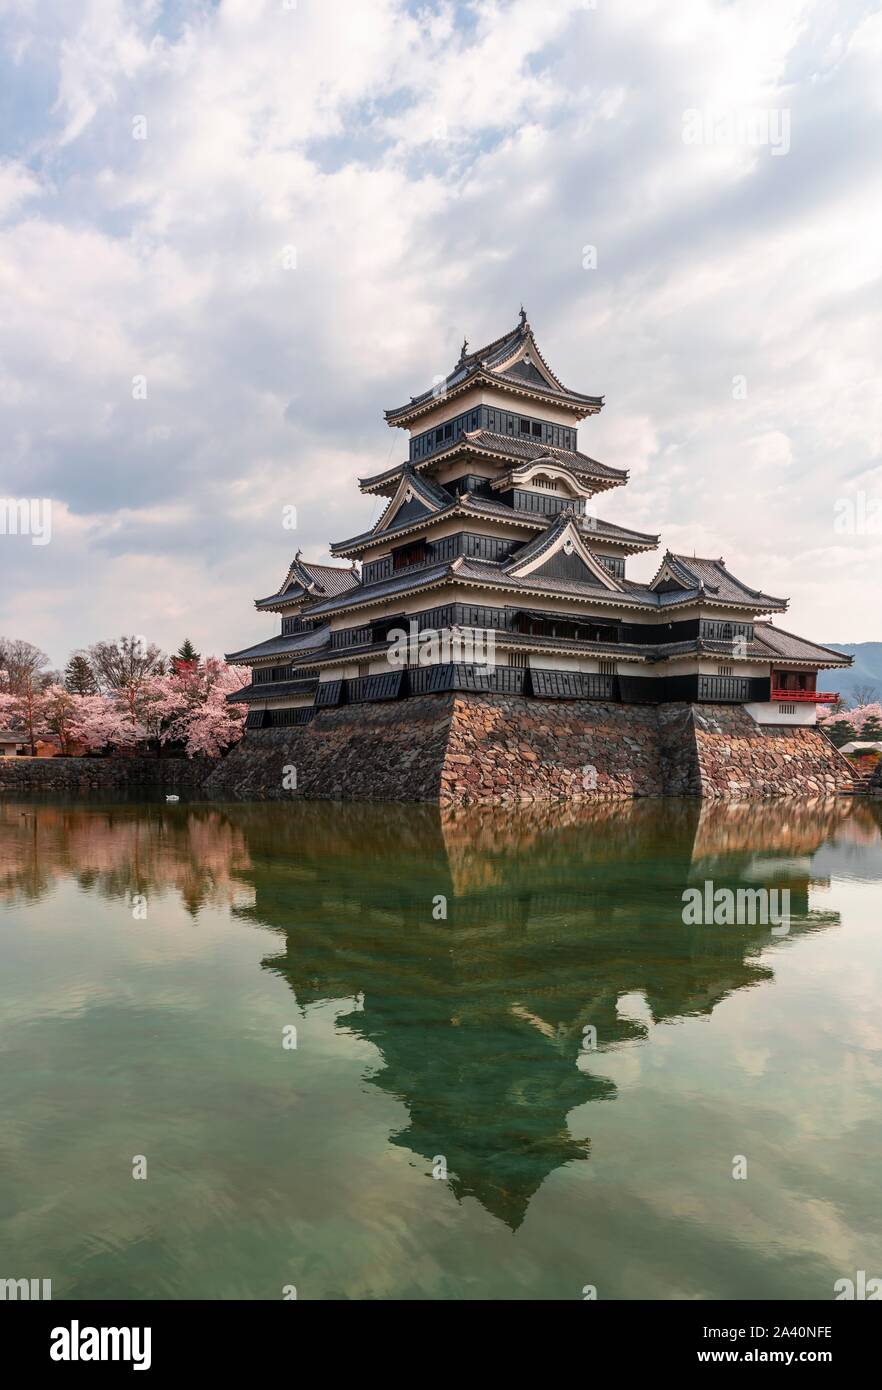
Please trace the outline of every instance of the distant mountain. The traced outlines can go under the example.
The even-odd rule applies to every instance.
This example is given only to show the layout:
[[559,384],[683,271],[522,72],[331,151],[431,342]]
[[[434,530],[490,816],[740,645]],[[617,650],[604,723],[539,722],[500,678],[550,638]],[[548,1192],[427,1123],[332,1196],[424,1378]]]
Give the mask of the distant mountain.
[[855,656],[855,664],[851,669],[830,672],[821,679],[833,682],[832,688],[837,689],[848,704],[857,703],[858,693],[869,693],[872,699],[882,701],[882,642],[869,642],[854,644],[827,642],[823,644],[835,650]]

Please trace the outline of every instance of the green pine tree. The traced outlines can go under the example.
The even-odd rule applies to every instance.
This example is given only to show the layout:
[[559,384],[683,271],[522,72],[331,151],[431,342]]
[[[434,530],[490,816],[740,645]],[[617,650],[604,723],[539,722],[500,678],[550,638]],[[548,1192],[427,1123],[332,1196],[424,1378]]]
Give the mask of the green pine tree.
[[194,661],[198,663],[201,655],[197,652],[189,638],[186,638],[176,653],[176,658],[185,661]]
[[836,747],[841,747],[845,744],[854,740],[856,736],[854,728],[847,720],[839,719],[823,726],[823,731]]
[[64,686],[68,692],[79,695],[90,695],[98,693],[98,686],[91,666],[87,657],[81,652],[76,652],[70,658],[65,669],[64,680]]

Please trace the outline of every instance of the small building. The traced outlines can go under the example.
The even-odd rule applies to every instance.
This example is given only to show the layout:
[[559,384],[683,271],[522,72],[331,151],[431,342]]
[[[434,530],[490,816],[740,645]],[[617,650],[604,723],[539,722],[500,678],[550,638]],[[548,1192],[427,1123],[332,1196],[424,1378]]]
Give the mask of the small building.
[[15,756],[26,749],[26,743],[21,733],[5,729],[0,729],[0,756]]
[[595,499],[628,483],[628,471],[597,461],[581,444],[577,426],[602,411],[604,399],[568,388],[549,367],[523,311],[515,328],[474,352],[466,344],[446,379],[385,413],[388,425],[406,432],[406,457],[393,467],[359,480],[362,493],[385,501],[379,520],[365,531],[332,544],[330,553],[349,564],[318,565],[296,556],[276,593],[256,601],[257,610],[280,615],[279,634],[226,657],[250,669],[250,683],[229,698],[248,704],[247,729],[308,723],[318,709],[455,691],[632,705],[684,702],[742,706],[757,725],[815,725],[818,706],[836,703],[837,693],[819,688],[819,671],[852,665],[852,658],[777,626],[789,602],[735,576],[724,560],[665,551],[648,583],[630,577],[628,558],[658,549],[660,537],[605,520],[595,511]]

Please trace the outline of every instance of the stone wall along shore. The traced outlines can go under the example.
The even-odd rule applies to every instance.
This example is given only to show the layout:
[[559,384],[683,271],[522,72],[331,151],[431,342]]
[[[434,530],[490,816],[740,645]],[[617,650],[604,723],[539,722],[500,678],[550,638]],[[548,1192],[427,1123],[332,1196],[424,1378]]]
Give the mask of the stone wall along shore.
[[206,762],[181,758],[113,758],[59,757],[43,759],[28,757],[0,757],[0,797],[38,793],[64,797],[73,797],[136,792],[193,793],[202,787],[208,768]]

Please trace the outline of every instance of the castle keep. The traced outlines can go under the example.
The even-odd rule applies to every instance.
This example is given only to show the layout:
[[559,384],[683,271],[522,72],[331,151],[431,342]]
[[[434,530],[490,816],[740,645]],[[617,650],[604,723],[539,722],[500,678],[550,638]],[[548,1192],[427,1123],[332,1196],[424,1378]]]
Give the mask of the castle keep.
[[387,423],[408,432],[407,457],[395,467],[360,480],[361,491],[387,500],[373,527],[330,547],[343,564],[320,565],[296,556],[277,592],[256,601],[258,610],[280,615],[279,635],[226,658],[250,668],[250,683],[230,698],[247,703],[246,737],[217,776],[229,792],[272,795],[257,769],[284,744],[307,773],[306,795],[469,801],[650,794],[672,791],[714,796],[834,791],[850,784],[848,770],[815,727],[817,706],[837,697],[817,688],[820,670],[850,665],[850,659],[777,626],[788,600],[767,594],[733,575],[723,560],[665,552],[648,584],[628,577],[627,557],[659,547],[659,537],[602,520],[596,500],[629,477],[580,450],[577,426],[603,409],[603,398],[572,391],[550,370],[523,310],[516,328],[473,353],[465,342],[458,362],[444,381],[386,413]]

